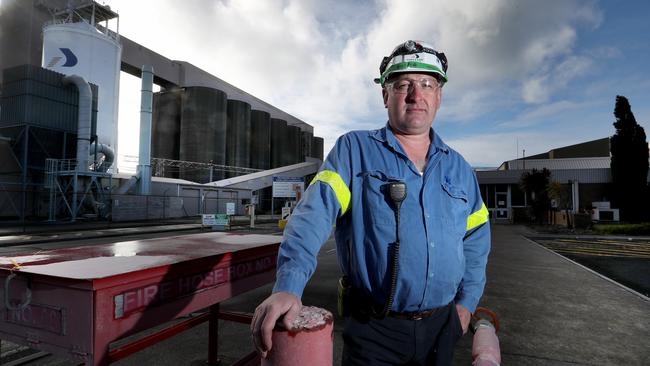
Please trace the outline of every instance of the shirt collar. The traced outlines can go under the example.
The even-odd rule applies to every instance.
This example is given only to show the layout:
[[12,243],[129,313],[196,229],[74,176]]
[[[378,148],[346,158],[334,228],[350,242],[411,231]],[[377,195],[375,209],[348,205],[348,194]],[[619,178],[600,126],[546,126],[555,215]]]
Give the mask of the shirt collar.
[[[375,130],[371,132],[371,136],[378,141],[386,143],[395,150],[399,152],[398,146],[400,146],[393,132],[389,127],[388,122],[383,128]],[[431,147],[429,151],[429,155],[434,155],[437,151],[441,151],[448,154],[450,149],[444,142],[437,133],[434,132],[433,125],[430,130],[431,143]]]

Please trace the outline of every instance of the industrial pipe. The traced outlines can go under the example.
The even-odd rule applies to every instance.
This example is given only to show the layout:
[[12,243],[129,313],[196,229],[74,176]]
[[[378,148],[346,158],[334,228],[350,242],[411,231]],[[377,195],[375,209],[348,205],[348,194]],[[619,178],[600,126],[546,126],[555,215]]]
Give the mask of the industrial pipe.
[[153,75],[154,71],[152,65],[143,65],[141,79],[142,79],[141,100],[140,125],[139,152],[138,179],[139,177],[139,194],[146,195],[150,195],[151,173],[151,142],[152,120],[153,83]]
[[89,165],[89,148],[91,135],[92,101],[92,92],[90,86],[83,77],[74,74],[65,76],[62,80],[65,85],[72,84],[76,85],[79,92],[78,111],[77,146],[77,165],[76,170],[80,172],[87,172]]
[[[104,160],[95,170],[99,172],[106,172],[112,165],[114,161],[115,155],[113,149],[109,146],[105,144],[100,144],[102,143],[96,144],[94,143],[90,145],[90,149],[91,155],[102,154],[104,155]],[[97,158],[95,155],[95,161]]]
[[328,310],[309,306],[303,306],[298,316],[292,324],[292,330],[287,330],[278,323],[275,328],[272,335],[272,347],[267,357],[262,359],[261,366],[331,366],[333,362],[333,315]]

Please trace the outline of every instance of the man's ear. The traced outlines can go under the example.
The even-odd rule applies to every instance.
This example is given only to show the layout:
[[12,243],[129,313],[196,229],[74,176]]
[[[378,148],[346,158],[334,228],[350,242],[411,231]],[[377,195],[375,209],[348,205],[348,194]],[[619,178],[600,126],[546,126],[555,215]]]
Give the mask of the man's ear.
[[382,95],[384,103],[385,108],[387,108],[388,96],[388,94],[385,88],[382,88]]

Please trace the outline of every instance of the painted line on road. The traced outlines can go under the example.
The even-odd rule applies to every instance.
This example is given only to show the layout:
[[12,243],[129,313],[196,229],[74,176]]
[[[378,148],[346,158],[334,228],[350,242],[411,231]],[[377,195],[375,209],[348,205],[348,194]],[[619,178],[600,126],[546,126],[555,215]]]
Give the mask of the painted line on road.
[[637,243],[625,241],[606,241],[608,242],[602,241],[581,240],[567,239],[560,239],[556,242],[568,243],[589,244],[601,246],[610,245],[629,246],[634,247],[645,248],[649,248],[648,243]]
[[589,255],[590,254],[595,256],[602,255],[607,255],[623,257],[627,258],[650,259],[650,252],[644,252],[631,250],[619,249],[590,248],[580,247],[573,247],[557,246],[545,244],[541,244],[549,249],[560,252],[575,253],[585,254]]

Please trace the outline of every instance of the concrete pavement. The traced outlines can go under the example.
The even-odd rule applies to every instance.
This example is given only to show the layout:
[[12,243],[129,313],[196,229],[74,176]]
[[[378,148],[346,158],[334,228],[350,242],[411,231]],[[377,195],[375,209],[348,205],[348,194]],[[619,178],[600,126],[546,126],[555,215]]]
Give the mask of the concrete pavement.
[[[577,264],[562,257],[525,238],[534,234],[522,226],[494,225],[493,230],[493,246],[488,267],[488,284],[480,305],[494,310],[501,318],[500,339],[503,365],[650,365],[650,300],[626,289]],[[205,324],[116,363],[121,366],[150,365],[204,365],[207,355],[207,327]],[[336,308],[336,280],[339,275],[334,242],[330,239],[320,252],[318,269],[305,291],[302,303],[324,307],[334,312]],[[226,365],[251,350],[247,325],[220,322],[220,353]],[[222,308],[226,310],[250,311],[270,293],[271,286],[265,286],[223,303]],[[471,365],[471,334],[463,337],[456,350],[456,365]],[[341,332],[344,320],[335,321],[335,364],[339,364],[342,343]],[[55,357],[46,357],[29,365],[73,365]]]
[[[106,237],[114,237],[152,233],[175,232],[204,229],[209,230],[211,228],[202,226],[200,219],[186,219],[182,220],[171,220],[162,223],[146,222],[135,222],[113,223],[109,225],[103,223],[83,222],[47,225],[38,227],[34,226],[26,228],[15,226],[0,227],[0,247],[8,247],[16,245],[23,245]],[[256,231],[277,231],[277,224],[278,216],[265,215],[257,217],[256,226]],[[232,230],[250,230],[250,219],[246,216],[232,216],[231,221]]]
[[[522,234],[530,234],[525,228],[517,226],[495,225],[493,229],[493,245],[488,268],[488,283],[480,305],[492,309],[500,315],[502,328],[499,334],[504,365],[650,365],[650,301],[549,250],[525,238]],[[459,346],[461,353],[470,345],[468,336]]]

